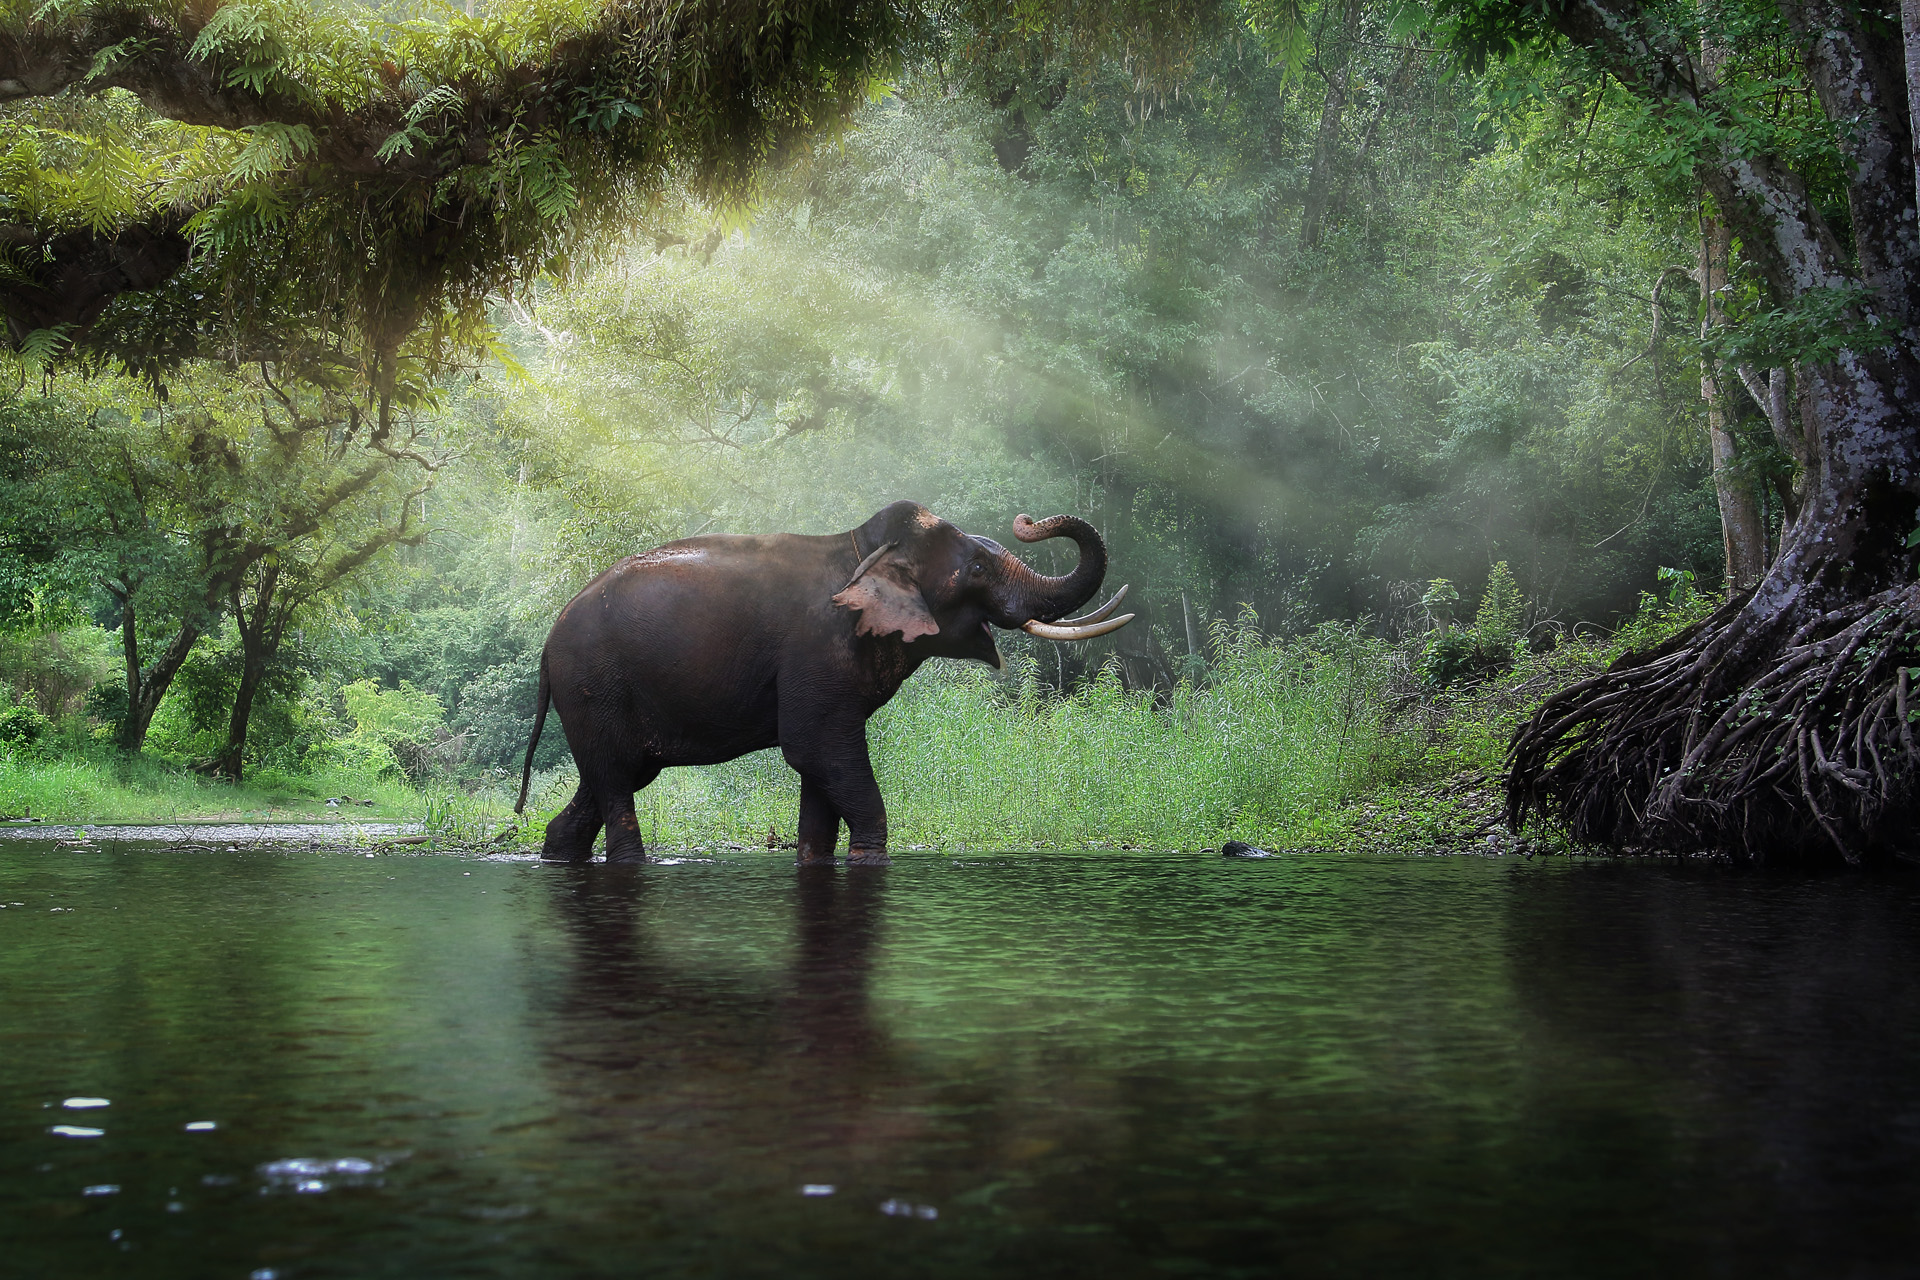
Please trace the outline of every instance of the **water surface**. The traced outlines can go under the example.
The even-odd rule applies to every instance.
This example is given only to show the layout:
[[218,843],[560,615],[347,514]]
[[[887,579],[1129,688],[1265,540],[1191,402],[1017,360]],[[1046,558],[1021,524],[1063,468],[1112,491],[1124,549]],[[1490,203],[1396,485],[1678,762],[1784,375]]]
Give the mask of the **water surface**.
[[1920,888],[1913,877],[1787,877],[1696,866],[1452,858],[1286,858],[1249,862],[1164,854],[901,855],[892,869],[797,873],[786,854],[739,853],[635,869],[288,849],[66,848],[8,841],[0,853],[0,1235],[8,1274],[69,1277],[1078,1276],[1696,1274],[1910,1275],[1920,1248]]

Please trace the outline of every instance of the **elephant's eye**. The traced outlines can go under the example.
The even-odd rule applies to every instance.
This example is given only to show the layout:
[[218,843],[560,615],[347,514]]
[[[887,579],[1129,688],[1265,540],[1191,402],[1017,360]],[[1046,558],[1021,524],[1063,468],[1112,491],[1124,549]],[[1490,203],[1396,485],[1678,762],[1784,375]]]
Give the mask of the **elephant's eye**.
[[971,564],[970,571],[975,576],[982,575],[985,571],[984,563],[976,561]]

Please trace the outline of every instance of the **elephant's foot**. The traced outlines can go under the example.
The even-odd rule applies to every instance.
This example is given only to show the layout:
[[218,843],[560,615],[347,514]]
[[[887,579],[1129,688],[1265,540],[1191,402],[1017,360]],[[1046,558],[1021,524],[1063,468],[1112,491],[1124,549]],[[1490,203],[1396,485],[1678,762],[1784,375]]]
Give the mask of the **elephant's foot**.
[[550,825],[544,840],[541,857],[546,861],[569,863],[579,863],[589,861],[593,855],[594,832],[581,833],[577,830],[562,826],[556,831],[557,822]]
[[570,801],[545,827],[542,860],[567,863],[587,862],[591,859],[595,840],[602,826],[590,794],[583,784]]
[[605,859],[608,864],[641,865],[650,861],[643,845],[638,839],[624,840],[610,838],[607,842]]
[[837,832],[832,832],[829,838],[822,838],[816,833],[808,831],[803,820],[802,830],[798,833],[796,867],[832,867],[836,865],[835,850],[837,842]]
[[885,846],[877,848],[851,848],[847,860],[847,866],[885,867],[892,864]]

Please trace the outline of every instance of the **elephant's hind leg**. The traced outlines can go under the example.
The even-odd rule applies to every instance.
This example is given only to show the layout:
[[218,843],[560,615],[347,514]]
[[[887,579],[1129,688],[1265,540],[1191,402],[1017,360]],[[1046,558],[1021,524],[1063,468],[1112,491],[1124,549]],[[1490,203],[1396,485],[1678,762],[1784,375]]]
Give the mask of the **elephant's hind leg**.
[[607,832],[606,859],[608,863],[642,863],[648,860],[638,824],[633,791],[643,789],[657,777],[659,770],[655,768],[643,772],[634,782],[631,789],[619,787],[610,788],[602,797],[602,812]]
[[583,779],[571,800],[547,825],[542,856],[546,861],[583,862],[591,858],[595,839],[603,824],[601,806]]

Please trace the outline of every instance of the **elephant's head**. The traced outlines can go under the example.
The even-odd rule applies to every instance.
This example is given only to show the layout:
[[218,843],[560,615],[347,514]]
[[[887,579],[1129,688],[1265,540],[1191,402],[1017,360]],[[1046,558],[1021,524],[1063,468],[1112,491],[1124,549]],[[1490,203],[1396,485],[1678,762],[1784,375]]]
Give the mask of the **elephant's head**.
[[898,635],[930,656],[972,658],[1003,667],[991,627],[1022,630],[1055,641],[1088,639],[1123,627],[1134,615],[1111,616],[1128,589],[1124,585],[1103,608],[1082,617],[1059,620],[1094,596],[1105,577],[1106,548],[1093,528],[1078,517],[1059,515],[1036,523],[1024,514],[1014,520],[1014,536],[1027,543],[1065,535],[1078,543],[1080,561],[1072,572],[1059,578],[1039,574],[995,541],[966,533],[915,503],[897,501],[851,534],[854,547],[864,556],[833,603],[858,614],[858,634]]

